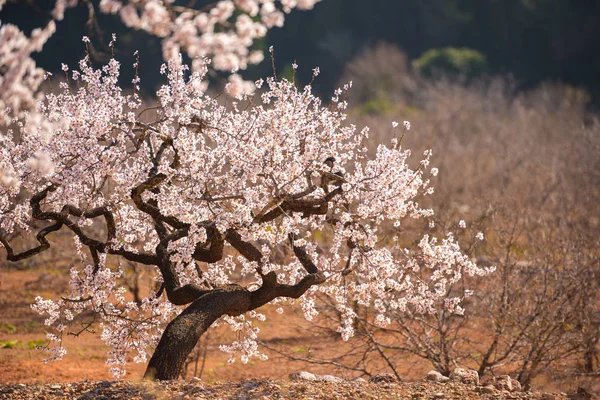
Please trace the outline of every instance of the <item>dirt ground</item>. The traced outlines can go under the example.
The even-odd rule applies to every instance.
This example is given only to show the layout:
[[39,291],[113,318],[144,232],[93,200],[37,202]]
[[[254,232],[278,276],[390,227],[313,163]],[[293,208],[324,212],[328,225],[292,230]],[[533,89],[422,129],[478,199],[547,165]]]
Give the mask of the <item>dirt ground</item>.
[[536,391],[520,392],[512,392],[497,389],[491,386],[483,387],[454,381],[445,383],[427,382],[391,382],[381,383],[361,381],[308,381],[300,379],[273,380],[265,379],[253,379],[244,381],[209,384],[194,379],[189,381],[182,380],[172,381],[135,383],[128,381],[112,381],[82,382],[70,384],[38,384],[0,385],[0,399],[21,400],[45,400],[71,398],[84,399],[162,400],[204,399],[209,400],[232,399],[247,400],[251,399],[274,400],[292,399],[297,400],[363,400],[367,399],[378,400],[416,399],[425,400],[447,399],[466,400],[484,399],[543,400],[567,400],[568,396],[564,393],[552,393]]
[[[32,310],[30,306],[36,296],[56,298],[65,292],[68,276],[60,271],[47,268],[30,271],[8,270],[0,271],[0,342],[5,344],[0,350],[0,383],[67,382],[82,380],[113,379],[106,366],[106,353],[108,349],[98,335],[84,333],[78,337],[69,336],[62,342],[68,352],[62,361],[47,364],[43,363],[44,353],[34,347],[45,340],[44,318]],[[228,355],[220,351],[216,340],[209,340],[202,379],[209,382],[259,378],[279,379],[287,377],[290,373],[305,369],[320,374],[332,373],[332,367],[327,365],[315,365],[289,360],[273,352],[265,351],[269,356],[269,361],[252,360],[245,365],[238,362],[227,364]],[[261,310],[267,317],[266,321],[260,324],[260,339],[271,345],[285,349],[291,354],[302,357],[310,351],[323,357],[338,352],[340,347],[350,345],[337,338],[326,339],[313,337],[309,330],[310,326],[301,315],[290,312],[278,315],[273,306]],[[407,378],[422,378],[430,368],[423,364],[408,363],[403,372]],[[127,366],[125,379],[140,380],[146,365],[131,362]],[[209,334],[213,337],[224,337],[225,343],[229,334],[229,329],[225,327]],[[352,378],[358,375],[340,370],[337,375],[347,378]],[[194,365],[190,365],[189,374],[193,373]],[[200,360],[197,369],[201,368]]]
[[[68,353],[62,361],[47,364],[43,363],[43,353],[34,347],[44,341],[46,329],[41,316],[31,310],[30,305],[36,296],[56,298],[65,292],[68,277],[63,269],[37,268],[22,271],[0,267],[0,384],[65,383],[71,382],[113,380],[105,363],[107,348],[97,335],[85,333],[78,337],[68,337],[64,343]],[[308,371],[317,374],[330,374],[346,379],[355,379],[361,374],[337,368],[331,365],[317,365],[299,361],[293,361],[276,353],[266,351],[270,359],[266,361],[252,361],[245,365],[237,362],[228,366],[227,355],[219,350],[217,340],[209,339],[204,367],[201,360],[195,365],[189,366],[187,379],[191,379],[195,366],[198,371],[202,370],[201,380],[207,384],[254,379],[268,379],[275,380],[286,379],[291,372]],[[267,321],[261,324],[261,339],[270,345],[283,349],[289,354],[296,355],[301,358],[310,352],[322,358],[336,354],[345,347],[350,348],[352,342],[344,342],[338,338],[323,339],[312,335],[309,324],[298,314],[287,312],[279,316],[273,308],[267,308],[262,312],[267,315]],[[562,392],[575,391],[580,384],[591,386],[587,380],[559,379],[551,371],[535,380],[535,386],[548,391]],[[432,366],[423,361],[406,359],[399,372],[404,381],[421,381]],[[146,365],[133,363],[127,364],[127,373],[124,379],[139,383]],[[391,372],[382,365],[372,364],[372,370],[378,372]],[[212,337],[227,335],[224,330],[211,333]]]

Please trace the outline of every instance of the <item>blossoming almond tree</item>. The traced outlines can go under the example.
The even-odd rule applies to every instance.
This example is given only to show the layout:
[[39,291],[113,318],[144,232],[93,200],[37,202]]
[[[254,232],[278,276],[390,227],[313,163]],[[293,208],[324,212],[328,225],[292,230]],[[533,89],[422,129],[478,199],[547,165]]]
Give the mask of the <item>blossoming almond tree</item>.
[[[0,240],[11,262],[37,255],[50,247],[47,235],[63,228],[71,231],[83,262],[71,268],[69,295],[56,300],[35,299],[34,309],[49,316],[45,322],[57,331],[48,337],[58,342],[48,359],[59,359],[66,353],[60,345],[61,337],[85,312],[92,310],[102,329],[102,337],[111,349],[109,363],[117,376],[122,376],[127,354],[133,351],[136,362],[145,362],[149,350],[156,346],[145,375],[160,379],[177,379],[186,358],[201,336],[214,322],[227,322],[242,338],[222,349],[245,360],[258,354],[254,319],[265,319],[257,310],[264,305],[298,298],[307,318],[315,316],[314,298],[318,291],[332,297],[344,318],[339,330],[344,338],[352,336],[354,315],[348,299],[374,305],[381,325],[387,322],[385,303],[401,310],[410,307],[425,313],[446,293],[445,286],[461,278],[461,273],[484,274],[460,250],[451,236],[438,243],[425,235],[414,253],[397,245],[382,247],[381,242],[392,226],[400,226],[402,219],[428,217],[433,211],[421,208],[415,199],[431,191],[426,175],[431,154],[427,151],[417,170],[408,167],[409,151],[402,148],[397,138],[379,146],[371,159],[367,153],[368,127],[357,133],[355,126],[346,124],[344,89],[337,90],[328,107],[312,95],[310,85],[301,90],[287,80],[268,79],[262,96],[239,98],[224,105],[200,90],[206,69],[189,74],[186,66],[174,60],[162,68],[168,82],[157,92],[159,103],[153,110],[143,108],[136,94],[126,96],[118,86],[119,62],[112,60],[98,71],[86,59],[68,76],[79,85],[76,91],[64,83],[59,93],[46,93],[40,115],[54,128],[51,133],[37,125],[21,124],[1,137]],[[118,284],[120,270],[108,266],[110,256],[154,267],[161,287],[138,303],[125,301],[125,289]],[[35,221],[47,223],[35,232],[38,246],[17,252],[6,239],[12,232],[29,229]],[[103,238],[90,233],[90,226],[101,226]],[[431,270],[427,280],[417,279],[423,269]],[[446,303],[455,308],[461,299],[449,299]]]
[[[344,319],[339,331],[346,339],[353,334],[353,311],[347,299],[375,305],[381,325],[387,321],[385,304],[401,310],[411,307],[426,313],[445,292],[445,287],[467,273],[485,273],[463,255],[451,236],[439,243],[425,236],[414,254],[396,245],[383,247],[381,239],[404,218],[428,217],[433,211],[420,208],[415,198],[432,192],[426,177],[430,151],[415,171],[407,166],[409,151],[402,149],[397,138],[378,147],[374,159],[367,156],[368,127],[357,133],[354,126],[346,124],[344,90],[337,90],[328,108],[312,95],[310,85],[299,91],[291,81],[268,79],[262,96],[248,99],[239,89],[236,101],[223,105],[203,92],[208,62],[203,60],[192,74],[177,58],[162,69],[168,81],[158,93],[159,105],[153,109],[143,108],[137,94],[124,95],[118,84],[119,63],[113,59],[101,69],[93,69],[87,57],[72,73],[65,64],[63,69],[77,89],[64,82],[57,93],[42,93],[38,90],[44,74],[29,56],[40,49],[55,29],[52,21],[46,28],[32,32],[29,38],[12,25],[1,26],[0,125],[5,128],[0,137],[0,240],[11,262],[37,255],[50,247],[47,235],[61,229],[71,230],[82,261],[71,269],[70,294],[55,300],[36,299],[35,310],[48,315],[46,324],[56,329],[48,338],[57,342],[48,359],[60,359],[66,351],[60,345],[63,335],[93,311],[94,319],[83,324],[85,330],[94,321],[102,327],[102,337],[111,348],[109,362],[116,376],[122,376],[128,353],[134,352],[136,362],[145,362],[149,350],[156,346],[146,374],[160,379],[176,378],[195,343],[212,324],[225,322],[240,333],[240,340],[221,348],[244,361],[258,354],[254,321],[265,318],[255,310],[266,304],[299,297],[307,319],[315,316],[314,297],[318,291],[332,297]],[[154,267],[160,288],[139,302],[128,302],[119,283],[120,269],[111,268],[107,256]],[[18,251],[8,242],[17,232],[34,232],[39,246]],[[429,279],[424,281],[416,271],[430,269]],[[445,302],[456,311],[460,298]]]

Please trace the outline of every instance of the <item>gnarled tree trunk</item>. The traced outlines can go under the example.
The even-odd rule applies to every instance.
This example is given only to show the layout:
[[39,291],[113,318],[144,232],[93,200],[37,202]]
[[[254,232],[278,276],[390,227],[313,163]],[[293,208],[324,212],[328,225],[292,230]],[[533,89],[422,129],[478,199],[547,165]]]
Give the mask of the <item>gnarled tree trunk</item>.
[[213,290],[206,293],[189,305],[181,314],[168,324],[154,353],[148,364],[144,377],[148,379],[169,380],[178,378],[188,356],[204,333],[217,319],[226,314],[231,315],[238,315],[248,310],[250,305],[250,292],[236,285],[226,287]]
[[325,276],[316,270],[315,266],[307,257],[303,249],[297,248],[299,258],[306,268],[314,271],[302,278],[298,283],[291,285],[277,283],[277,277],[273,271],[263,276],[263,284],[258,290],[250,292],[246,288],[236,285],[231,285],[207,291],[195,300],[177,317],[167,326],[145,372],[145,378],[163,380],[177,379],[183,368],[185,361],[204,332],[220,317],[224,315],[236,316],[258,308],[278,297],[298,298],[312,286],[325,282]]

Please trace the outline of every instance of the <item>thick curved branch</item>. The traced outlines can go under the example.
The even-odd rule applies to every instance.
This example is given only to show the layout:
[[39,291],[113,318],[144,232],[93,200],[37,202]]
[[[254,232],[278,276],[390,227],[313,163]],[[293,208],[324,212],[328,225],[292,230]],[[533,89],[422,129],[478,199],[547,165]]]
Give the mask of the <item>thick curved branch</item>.
[[31,198],[30,203],[32,210],[32,215],[35,219],[42,220],[53,220],[62,223],[75,233],[83,244],[90,247],[105,253],[106,244],[91,238],[85,234],[79,226],[68,218],[69,215],[68,210],[69,208],[76,209],[75,207],[64,206],[61,213],[51,212],[44,212],[41,208],[41,201],[47,197],[48,193],[53,192],[59,187],[54,184],[52,184]]
[[52,232],[57,231],[64,225],[60,222],[55,223],[39,231],[36,237],[40,245],[36,247],[22,252],[14,255],[14,252],[7,240],[0,236],[0,242],[5,248],[7,252],[7,260],[15,262],[31,257],[40,253],[50,248],[50,244],[46,238],[47,235]]
[[164,286],[166,290],[167,297],[172,304],[177,305],[186,305],[191,303],[198,299],[202,296],[215,289],[204,289],[198,285],[192,284],[187,284],[183,286],[175,286],[171,284],[165,284]]
[[[54,224],[39,231],[36,237],[40,245],[35,248],[16,254],[6,240],[2,238],[0,239],[2,243],[7,250],[7,259],[10,261],[16,261],[33,256],[49,248],[50,245],[46,238],[49,233],[59,230],[63,225],[76,234],[81,243],[87,246],[92,253],[97,252],[118,255],[122,256],[128,260],[148,265],[154,265],[158,262],[158,258],[151,254],[130,252],[123,249],[119,249],[111,248],[110,244],[116,236],[116,225],[113,215],[107,207],[98,207],[92,210],[84,211],[72,205],[65,205],[62,209],[60,213],[43,211],[41,207],[41,201],[45,199],[50,192],[54,192],[59,186],[52,184],[30,198],[30,204],[32,211],[32,217],[38,220],[56,221]],[[69,218],[70,215],[78,217],[93,218],[100,216],[104,216],[107,226],[107,239],[105,243],[94,239],[85,234],[78,224],[72,222]]]
[[341,187],[338,187],[323,197],[324,198],[306,200],[298,199],[293,199],[285,200],[265,214],[259,214],[254,219],[254,223],[264,223],[273,220],[287,212],[302,212],[304,216],[317,215],[323,215],[327,213],[328,209],[328,204],[332,199],[343,191]]
[[293,194],[289,197],[292,199],[299,199],[308,195],[312,193],[316,190],[318,186],[314,185],[311,183],[304,191],[294,194]]
[[240,254],[250,261],[256,262],[260,264],[262,261],[263,255],[255,246],[250,243],[244,241],[239,233],[233,230],[229,230],[226,235],[225,238]]
[[106,252],[112,255],[118,255],[123,257],[129,261],[135,262],[146,265],[157,265],[158,259],[156,255],[145,253],[136,253],[122,249],[118,249],[108,248]]
[[105,220],[107,227],[107,236],[106,243],[111,243],[116,236],[116,226],[113,214],[109,210],[106,206],[95,208],[91,210],[85,211],[81,210],[81,209],[71,205],[65,205],[62,210],[64,212],[68,212],[69,214],[77,217],[94,218],[101,216],[103,216]]
[[168,177],[164,174],[161,173],[151,176],[143,182],[134,187],[131,192],[131,197],[138,209],[143,212],[149,215],[156,221],[161,221],[168,224],[176,229],[189,228],[190,225],[183,222],[173,216],[166,216],[161,213],[155,203],[143,201],[142,196],[143,192],[147,190],[151,191],[156,188]]
[[278,297],[298,298],[302,296],[311,286],[320,284],[326,281],[325,275],[320,272],[312,260],[311,260],[303,246],[293,246],[294,235],[290,233],[290,239],[295,255],[308,273],[308,275],[304,276],[299,282],[293,285],[283,284],[279,284],[275,273],[271,272],[263,276],[263,284],[259,289],[251,293],[251,310],[259,307],[269,302]]
[[[317,272],[319,273],[312,273],[305,276],[297,283],[293,285],[281,284],[274,282],[263,282],[263,284],[258,290],[251,292],[250,301],[250,307],[248,311],[253,310],[262,306],[279,297],[298,298],[302,296],[310,287],[323,283],[326,279],[323,273]],[[274,273],[269,273],[274,275]]]
[[312,286],[320,284],[326,281],[325,275],[319,272],[320,273],[315,273],[309,274],[304,277],[297,283],[293,285],[281,284],[277,286],[277,297],[299,298]]
[[[163,237],[156,248],[157,256],[157,260],[156,264],[160,270],[169,301],[177,305],[182,305],[189,304],[210,291],[194,284],[188,284],[180,287],[180,281],[175,268],[170,259],[171,254],[168,250],[169,244],[182,238],[188,235],[190,226],[177,230]],[[198,261],[214,263],[222,259],[224,244],[224,238],[215,227],[209,225],[206,228],[210,245],[209,249],[203,249],[199,243],[193,254],[193,258]]]
[[209,249],[203,248],[200,244],[196,246],[196,248],[193,254],[193,258],[198,261],[209,263],[214,263],[222,259],[223,255],[224,243],[224,238],[218,231],[215,227],[211,226],[206,228],[207,236],[210,241],[210,245]]
[[308,273],[318,273],[319,271],[315,264],[310,258],[307,253],[304,246],[295,246],[294,241],[296,240],[296,236],[291,232],[288,236],[294,253],[297,258],[302,265]]
[[207,290],[203,289],[197,285],[191,284],[181,286],[179,278],[174,265],[170,259],[170,253],[168,250],[168,244],[181,238],[187,236],[187,229],[180,229],[166,236],[156,247],[157,257],[158,258],[156,264],[159,268],[163,279],[163,284],[170,302],[176,305],[183,305],[191,303],[203,295],[207,293]]

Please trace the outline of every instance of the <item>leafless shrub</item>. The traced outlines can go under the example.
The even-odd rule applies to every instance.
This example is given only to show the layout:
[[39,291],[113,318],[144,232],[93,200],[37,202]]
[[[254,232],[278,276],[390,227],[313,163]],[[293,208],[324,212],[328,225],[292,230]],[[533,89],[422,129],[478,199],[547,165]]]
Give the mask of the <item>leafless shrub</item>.
[[371,99],[379,97],[389,97],[394,100],[398,101],[408,96],[413,95],[417,88],[417,78],[412,74],[407,56],[396,46],[384,42],[380,42],[374,45],[365,47],[359,56],[349,63],[345,68],[340,81],[344,84],[350,81],[354,82],[350,97],[353,104],[361,104]]
[[[385,87],[390,98],[396,99],[397,118],[410,119],[413,129],[405,136],[403,145],[413,149],[433,148],[433,164],[440,167],[440,176],[434,180],[436,195],[422,199],[439,210],[434,233],[445,235],[462,218],[473,231],[485,231],[486,241],[470,253],[480,264],[495,265],[498,272],[476,283],[476,295],[465,301],[465,316],[448,313],[441,304],[431,316],[408,312],[395,315],[389,328],[377,328],[368,309],[358,310],[360,328],[353,344],[353,352],[362,354],[346,367],[357,368],[356,360],[377,359],[395,374],[408,355],[426,360],[446,375],[458,364],[477,369],[481,373],[510,373],[528,387],[539,373],[555,368],[563,373],[593,373],[598,370],[600,347],[600,265],[598,232],[600,225],[600,120],[587,110],[588,95],[582,90],[557,84],[547,84],[520,94],[510,80],[500,78],[467,86],[446,80],[424,82],[411,78],[408,70],[399,68],[396,76],[393,71],[401,58],[386,46],[367,51],[347,67],[347,76],[353,79],[361,102],[379,96],[379,88]],[[380,117],[366,115],[359,110],[354,114],[355,124],[371,126],[373,148],[392,134],[390,122]],[[328,320],[336,320],[336,310],[322,308],[323,317],[315,325],[328,330]],[[415,240],[410,225],[401,232],[404,241]],[[376,363],[363,362],[364,373],[369,374]],[[409,93],[402,89],[412,84],[419,88]],[[464,246],[470,246],[466,229]],[[449,288],[459,293],[463,287]],[[395,87],[390,81],[403,83]],[[388,64],[385,54],[391,54]]]

